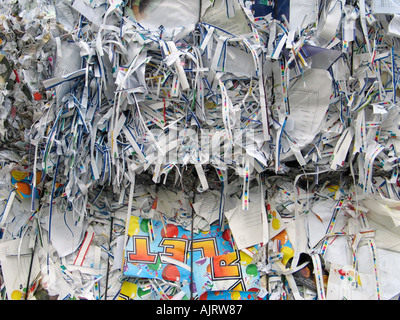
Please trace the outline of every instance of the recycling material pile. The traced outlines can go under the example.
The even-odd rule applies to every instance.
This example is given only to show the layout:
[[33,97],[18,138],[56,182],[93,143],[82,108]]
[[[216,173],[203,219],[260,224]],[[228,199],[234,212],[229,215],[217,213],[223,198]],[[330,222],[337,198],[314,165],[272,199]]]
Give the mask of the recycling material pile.
[[2,0],[0,20],[0,142],[0,228],[1,299],[6,300],[83,300],[308,300],[397,299],[400,292],[397,270],[400,263],[400,212],[398,167],[400,150],[399,81],[400,8],[396,1],[332,1],[154,0],[148,1],[94,0],[18,1]]

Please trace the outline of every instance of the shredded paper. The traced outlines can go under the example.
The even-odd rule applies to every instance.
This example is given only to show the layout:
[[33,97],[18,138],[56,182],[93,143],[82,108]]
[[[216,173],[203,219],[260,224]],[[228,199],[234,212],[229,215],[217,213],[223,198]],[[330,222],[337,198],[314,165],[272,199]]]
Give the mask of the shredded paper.
[[0,293],[3,300],[394,300],[400,295],[400,203],[398,170],[400,149],[400,87],[400,2],[393,0],[296,0],[126,0],[0,0]]

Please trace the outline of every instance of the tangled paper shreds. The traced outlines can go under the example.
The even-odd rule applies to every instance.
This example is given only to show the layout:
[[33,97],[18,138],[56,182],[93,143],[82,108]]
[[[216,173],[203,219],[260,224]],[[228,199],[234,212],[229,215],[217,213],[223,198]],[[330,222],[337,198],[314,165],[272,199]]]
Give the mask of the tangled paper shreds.
[[[205,14],[187,28],[178,28],[171,33],[167,26],[147,29],[137,23],[129,5],[119,1],[85,3],[77,0],[72,5],[59,1],[54,4],[42,2],[29,2],[35,10],[27,11],[16,2],[3,3],[2,30],[3,77],[6,81],[2,88],[1,154],[3,159],[28,166],[32,172],[42,171],[42,198],[31,201],[43,213],[43,223],[60,209],[72,215],[75,223],[86,221],[79,233],[82,238],[89,225],[95,229],[94,245],[103,246],[102,262],[110,251],[105,237],[110,223],[116,216],[112,238],[124,234],[126,210],[142,210],[141,214],[148,215],[157,192],[149,187],[150,198],[142,202],[139,197],[129,204],[133,190],[142,184],[179,188],[191,195],[215,189],[222,198],[234,195],[241,197],[243,208],[248,205],[250,190],[266,176],[284,174],[294,181],[304,174],[312,175],[313,187],[324,181],[323,173],[332,172],[343,193],[318,194],[332,198],[347,193],[345,186],[356,184],[363,197],[381,193],[389,198],[398,200],[398,126],[399,114],[397,106],[398,60],[398,38],[387,14],[371,12],[369,0],[346,5],[341,1],[334,1],[320,8],[321,16],[339,14],[335,29],[324,28],[324,18],[294,29],[285,17],[270,15],[254,17],[250,3],[227,1],[227,13],[239,21],[246,21],[242,28],[220,25]],[[104,284],[105,279],[85,277],[79,284],[72,281],[72,292],[64,282],[63,294],[85,298],[98,297],[99,291],[87,292]],[[310,128],[300,129],[299,120],[307,111],[303,98],[307,96],[310,109],[318,95],[327,101],[310,116]],[[283,219],[297,218],[290,196],[277,206]],[[181,214],[167,218],[188,227],[191,218],[183,204]],[[307,86],[314,79],[327,79],[316,94]],[[118,278],[110,277],[113,288],[108,294],[116,294]],[[160,284],[151,282],[155,297],[164,298],[156,293]],[[306,190],[311,181],[299,179]],[[4,235],[12,236],[23,234],[15,231]],[[286,289],[278,285],[277,291]]]

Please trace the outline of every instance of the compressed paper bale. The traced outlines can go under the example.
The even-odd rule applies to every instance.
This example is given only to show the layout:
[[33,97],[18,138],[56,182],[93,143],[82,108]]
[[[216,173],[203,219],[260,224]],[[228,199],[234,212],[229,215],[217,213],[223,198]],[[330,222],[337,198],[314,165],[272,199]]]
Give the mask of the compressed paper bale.
[[[127,237],[140,229],[135,219],[161,219],[162,223],[182,227],[188,232],[210,232],[210,223],[225,231],[223,240],[235,245],[235,232],[229,231],[229,212],[241,206],[244,218],[250,203],[260,205],[257,247],[241,249],[254,259],[248,275],[267,276],[270,280],[262,282],[258,298],[285,299],[323,299],[327,297],[377,299],[394,297],[399,290],[387,283],[394,271],[379,262],[378,250],[398,251],[398,119],[398,39],[393,8],[379,6],[377,1],[362,1],[352,4],[334,2],[318,7],[316,1],[286,2],[219,1],[197,2],[162,1],[124,3],[120,1],[100,2],[3,2],[2,7],[1,43],[0,140],[2,208],[6,207],[6,198],[15,191],[27,208],[14,201],[8,216],[2,222],[2,240],[24,237],[26,230],[38,230],[38,240],[30,238],[41,265],[43,286],[51,296],[60,299],[112,299],[123,286],[119,280]],[[143,299],[183,299],[195,294],[186,283],[163,282],[156,278],[138,279],[138,288],[144,291]],[[353,261],[362,281],[356,291],[342,292],[334,275],[326,296],[327,272],[349,267]],[[14,164],[22,165],[27,172],[39,172],[43,179],[36,180],[35,196],[29,199],[27,181],[12,185],[6,171]],[[304,253],[309,255],[314,268],[315,288],[305,288],[297,277]],[[207,197],[211,191],[215,200],[211,222],[196,201]],[[62,229],[73,237],[57,238],[53,224],[65,223]],[[234,291],[229,298],[245,298],[245,291]],[[61,244],[71,248],[65,256],[60,252]],[[307,12],[307,19],[297,18],[296,12]],[[384,276],[381,288],[379,280],[380,265]],[[266,204],[274,204],[275,218]],[[278,214],[280,226],[275,228]]]

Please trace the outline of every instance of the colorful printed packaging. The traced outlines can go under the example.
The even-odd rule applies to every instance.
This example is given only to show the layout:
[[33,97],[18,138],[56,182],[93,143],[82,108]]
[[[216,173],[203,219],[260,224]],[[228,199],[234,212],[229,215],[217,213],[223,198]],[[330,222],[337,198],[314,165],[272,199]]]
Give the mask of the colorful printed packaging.
[[118,295],[117,300],[145,300],[146,297],[152,293],[150,288],[146,288],[144,289],[136,284],[128,281],[124,281],[122,284],[121,289]]
[[[129,240],[125,252],[124,275],[134,277],[163,279],[167,281],[175,281],[182,282],[183,280],[190,281],[190,267],[191,263],[205,257],[211,257],[232,252],[233,250],[229,228],[222,232],[218,226],[211,226],[210,232],[202,232],[193,235],[193,243],[191,240],[191,232],[186,230],[182,227],[171,224],[164,224],[158,221],[132,217],[133,221],[130,225],[132,235]],[[194,254],[191,258],[191,250]]]
[[238,291],[245,291],[258,292],[260,289],[260,277],[256,265],[252,263],[252,259],[248,255],[241,251],[235,251],[229,253],[213,257],[204,258],[197,260],[193,267],[193,275],[197,293],[200,296],[207,291],[221,291],[225,290]]
[[267,296],[262,299],[258,297],[258,292],[244,291],[226,290],[224,291],[207,291],[200,296],[199,300],[230,300],[228,301],[235,300],[266,300]]

